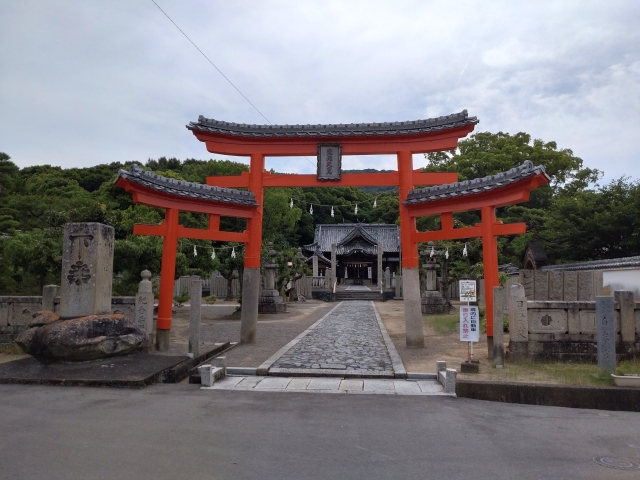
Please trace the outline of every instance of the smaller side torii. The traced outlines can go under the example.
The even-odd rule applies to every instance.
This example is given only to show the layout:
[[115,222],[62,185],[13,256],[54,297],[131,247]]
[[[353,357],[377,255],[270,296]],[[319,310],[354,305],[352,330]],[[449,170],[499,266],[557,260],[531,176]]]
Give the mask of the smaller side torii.
[[[436,231],[420,232],[414,231],[412,235],[414,242],[423,242],[482,237],[486,308],[486,329],[490,352],[492,351],[493,323],[493,287],[498,286],[498,262],[497,235],[526,234],[526,223],[504,224],[496,218],[495,209],[528,201],[531,191],[548,183],[550,179],[543,166],[534,166],[531,161],[525,161],[522,165],[498,174],[476,179],[442,185],[411,190],[404,203],[411,218],[440,215],[441,221],[441,229]],[[452,213],[475,210],[481,211],[481,223],[471,227],[454,228]]]
[[[252,219],[258,206],[253,192],[210,186],[168,178],[146,171],[134,164],[129,171],[120,170],[114,184],[132,194],[134,203],[165,209],[165,221],[157,225],[134,224],[133,234],[163,236],[162,260],[157,325],[157,350],[168,351],[171,325],[177,246],[179,238],[187,238],[216,241],[249,242],[249,232],[229,232],[220,230],[220,216]],[[208,229],[187,228],[179,224],[179,211],[209,214]]]

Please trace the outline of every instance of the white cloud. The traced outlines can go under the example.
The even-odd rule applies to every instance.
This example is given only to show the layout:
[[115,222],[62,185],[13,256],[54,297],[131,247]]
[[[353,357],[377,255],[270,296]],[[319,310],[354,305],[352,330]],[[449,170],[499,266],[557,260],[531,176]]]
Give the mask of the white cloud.
[[[338,123],[416,119],[453,113],[466,108],[482,120],[477,130],[525,132],[574,150],[589,166],[601,168],[610,179],[625,173],[637,178],[634,168],[640,149],[636,140],[640,113],[640,4],[634,1],[602,2],[385,2],[381,1],[245,2],[156,0],[206,54],[273,123]],[[265,123],[263,119],[189,43],[150,1],[24,1],[0,4],[0,147],[21,166],[45,163],[73,166],[164,156],[212,158],[184,126],[199,115],[236,122]],[[304,159],[268,159],[267,166],[283,171],[312,173],[314,167]],[[390,157],[349,158],[348,164],[393,169]]]

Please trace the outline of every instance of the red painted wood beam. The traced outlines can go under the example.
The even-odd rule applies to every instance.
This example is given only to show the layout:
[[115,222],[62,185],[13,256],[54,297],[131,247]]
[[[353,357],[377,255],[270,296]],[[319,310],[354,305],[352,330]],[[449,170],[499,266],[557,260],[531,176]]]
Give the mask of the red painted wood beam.
[[[399,186],[399,176],[398,172],[371,174],[343,174],[340,181],[320,181],[315,174],[278,174],[274,175],[269,172],[263,172],[263,187],[268,188],[291,187],[347,187],[370,186]],[[458,178],[457,173],[444,172],[430,173],[423,173],[420,169],[412,173],[414,185],[424,186],[437,185],[456,182]],[[213,176],[207,177],[207,185],[229,188],[248,188],[249,178],[248,172],[243,172],[240,176]]]
[[[444,228],[440,230],[414,233],[414,242],[420,242],[437,241],[459,239],[482,237],[482,222],[472,227],[454,228]],[[513,235],[526,233],[526,223],[502,224],[500,221],[493,224],[492,231],[494,235]]]
[[453,229],[442,230],[423,232],[415,232],[413,236],[414,242],[422,242],[435,241],[459,239],[479,237],[482,235],[482,229],[477,226],[472,227],[468,227]]
[[[188,228],[178,224],[177,231],[178,238],[188,238],[195,239],[216,241],[247,242],[250,236],[246,233],[218,231]],[[165,236],[167,232],[166,224],[163,223],[159,225],[146,225],[138,224],[134,225],[134,229],[133,233],[139,235]]]

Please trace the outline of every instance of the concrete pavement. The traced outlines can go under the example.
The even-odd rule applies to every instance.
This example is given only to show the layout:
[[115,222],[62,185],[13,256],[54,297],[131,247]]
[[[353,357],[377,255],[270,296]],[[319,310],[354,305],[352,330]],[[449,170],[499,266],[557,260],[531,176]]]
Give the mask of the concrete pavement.
[[504,404],[440,396],[350,395],[262,392],[204,391],[192,385],[155,385],[142,390],[0,385],[0,478],[15,479],[183,479],[423,479],[604,479],[638,479],[638,471],[613,470],[594,463],[593,456],[608,456],[640,463],[640,414]]
[[408,395],[444,395],[455,396],[455,394],[445,393],[442,385],[435,380],[404,380],[382,379],[362,379],[331,377],[321,377],[307,378],[301,377],[229,376],[217,381],[210,387],[200,387],[204,390],[226,390],[245,391],[249,390],[262,391],[277,391],[289,393],[295,392],[318,393]]

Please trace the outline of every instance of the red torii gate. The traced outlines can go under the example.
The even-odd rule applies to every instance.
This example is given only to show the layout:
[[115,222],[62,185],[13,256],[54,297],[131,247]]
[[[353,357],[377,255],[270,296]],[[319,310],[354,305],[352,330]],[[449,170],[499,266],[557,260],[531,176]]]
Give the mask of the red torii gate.
[[[456,173],[424,173],[413,168],[412,154],[456,149],[459,139],[472,132],[478,121],[475,117],[469,117],[466,110],[460,113],[433,119],[403,122],[326,125],[251,125],[231,123],[199,117],[198,122],[192,122],[187,127],[201,141],[205,143],[208,151],[216,154],[250,156],[250,169],[248,174],[232,177],[208,177],[207,184],[225,187],[247,187],[255,196],[257,203],[262,204],[263,188],[276,187],[377,186],[397,186],[399,190],[399,204],[406,331],[407,346],[423,347],[424,341],[419,286],[417,245],[413,235],[415,231],[415,219],[410,217],[408,209],[403,203],[409,192],[416,185],[433,185],[457,181]],[[338,145],[343,155],[392,154],[397,156],[398,171],[385,174],[357,174],[343,175],[337,180],[320,180],[314,175],[272,175],[264,171],[265,156],[317,156],[320,147],[327,142]],[[260,251],[262,240],[262,205],[255,209],[256,215],[248,220],[249,240],[246,245],[243,284],[243,301],[241,319],[241,341],[254,342],[256,337],[259,285]]]
[[[398,186],[406,332],[407,346],[424,347],[418,268],[417,242],[482,236],[487,297],[487,336],[492,337],[493,312],[491,290],[498,284],[496,235],[525,233],[525,224],[503,225],[495,220],[495,208],[528,200],[529,191],[549,181],[541,168],[527,164],[499,175],[455,184],[457,173],[425,173],[413,168],[412,154],[456,149],[458,140],[471,132],[479,121],[465,112],[432,119],[407,122],[325,125],[245,125],[201,118],[187,126],[211,153],[250,156],[250,170],[238,176],[207,177],[207,186],[167,179],[135,167],[129,172],[120,172],[115,184],[132,192],[134,202],[166,209],[165,222],[159,226],[135,225],[134,234],[159,235],[164,237],[158,322],[158,348],[168,349],[177,239],[181,237],[246,243],[241,324],[241,341],[249,343],[256,340],[262,235],[263,189],[280,187],[372,186]],[[316,156],[322,146],[338,147],[344,155],[393,154],[397,156],[398,172],[377,174],[345,174],[331,180],[320,179],[320,175],[272,174],[264,171],[265,156]],[[183,228],[177,223],[180,210],[210,214],[209,230]],[[470,228],[453,229],[453,212],[478,209],[482,210],[482,223]],[[442,229],[436,232],[416,232],[415,217],[440,214]],[[247,218],[247,231],[240,233],[219,231],[220,216]],[[415,185],[441,185],[414,190]],[[245,193],[228,187],[249,188]]]
[[[163,248],[157,326],[157,349],[168,350],[171,324],[177,243],[179,238],[188,238],[217,241],[249,242],[248,232],[239,233],[220,230],[220,216],[238,217],[250,219],[254,216],[257,205],[253,193],[249,192],[214,187],[162,177],[142,169],[134,164],[128,172],[121,169],[115,181],[116,185],[132,193],[133,202],[165,209],[165,221],[159,225],[134,225],[133,234],[163,236]],[[209,214],[208,230],[187,228],[178,224],[179,211]]]
[[[413,232],[413,242],[421,242],[482,237],[486,312],[486,330],[488,339],[489,356],[493,349],[493,287],[498,286],[498,259],[497,236],[520,234],[526,233],[526,223],[505,224],[496,219],[495,209],[527,201],[531,191],[550,182],[542,166],[534,166],[530,160],[508,171],[478,179],[469,180],[440,186],[412,190],[404,203],[411,218],[440,215],[441,229],[436,231],[420,232]],[[481,211],[481,223],[471,227],[454,228],[453,213],[476,210]]]

